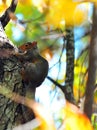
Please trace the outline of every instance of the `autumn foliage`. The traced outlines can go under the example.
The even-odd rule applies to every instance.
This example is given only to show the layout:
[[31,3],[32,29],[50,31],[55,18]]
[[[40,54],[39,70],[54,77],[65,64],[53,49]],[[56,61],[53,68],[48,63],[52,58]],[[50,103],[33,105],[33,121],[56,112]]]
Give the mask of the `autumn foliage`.
[[64,130],[93,130],[93,129],[89,120],[86,116],[86,115],[81,112],[76,106],[68,102],[67,102],[65,107],[64,108],[64,115],[65,113],[64,117],[65,117],[64,121],[65,127],[66,129]]
[[[64,106],[63,111],[64,118],[61,128],[61,130],[93,130],[93,128],[89,120],[86,115],[82,113],[79,109],[80,108],[78,108],[74,105],[68,102],[66,102],[66,106]],[[55,130],[55,128],[53,124],[51,125],[49,116],[46,116],[48,115],[46,110],[45,112],[45,109],[41,108],[39,108],[37,109],[36,107],[36,110],[38,110],[37,113],[39,113],[35,115],[37,115],[37,119],[38,117],[42,122],[42,124],[40,128],[43,128],[40,130]],[[41,109],[41,112],[40,110]]]
[[[45,14],[45,21],[47,24],[47,26],[52,26],[55,28],[64,29],[72,26],[76,26],[81,25],[84,21],[88,19],[88,8],[87,10],[88,4],[88,0],[86,0],[87,3],[82,4],[81,0],[78,1],[76,0],[36,0],[19,0],[19,5],[27,5],[25,4],[31,5],[36,7],[40,12]],[[74,105],[66,101],[66,105],[62,108],[63,116],[62,126],[61,126],[60,130],[93,130],[93,128],[90,121],[85,114],[84,114]],[[40,123],[39,129],[42,130],[56,130],[56,129],[53,118],[50,112],[43,107],[43,106],[39,104],[34,101],[29,100],[31,99],[26,99],[26,98],[19,95],[18,94],[17,99],[10,91],[11,96],[7,96],[10,94],[2,92],[2,87],[0,87],[0,93],[16,102],[20,103],[24,105],[25,105],[33,110],[36,116]],[[2,4],[0,6],[0,13],[2,13],[9,5],[8,0],[5,0],[5,2],[2,0]],[[52,57],[52,54],[47,48],[46,52],[50,53],[51,57]],[[11,19],[15,18],[12,16],[12,17],[10,15]],[[84,9],[80,7],[83,6],[81,7],[86,7]],[[25,100],[25,103],[23,102],[24,103],[21,102]],[[95,0],[94,1],[90,0],[90,1],[95,2]],[[14,20],[17,20],[17,16],[16,19]],[[4,90],[7,91],[7,89]],[[11,98],[14,97],[16,98]],[[78,5],[82,5],[80,6]],[[82,0],[83,1],[85,0]]]

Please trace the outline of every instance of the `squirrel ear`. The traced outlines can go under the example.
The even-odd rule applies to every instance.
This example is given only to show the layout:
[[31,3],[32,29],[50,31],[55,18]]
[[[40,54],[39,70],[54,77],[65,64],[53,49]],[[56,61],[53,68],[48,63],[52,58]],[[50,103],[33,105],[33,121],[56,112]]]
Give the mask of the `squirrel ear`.
[[37,46],[37,41],[33,41],[32,44],[33,48],[35,46]]

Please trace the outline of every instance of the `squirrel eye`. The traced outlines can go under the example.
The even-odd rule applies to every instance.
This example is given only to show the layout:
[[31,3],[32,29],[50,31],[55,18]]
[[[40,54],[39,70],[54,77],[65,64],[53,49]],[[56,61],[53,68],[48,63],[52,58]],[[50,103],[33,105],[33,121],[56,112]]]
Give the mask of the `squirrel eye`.
[[28,47],[28,44],[25,44],[26,47]]

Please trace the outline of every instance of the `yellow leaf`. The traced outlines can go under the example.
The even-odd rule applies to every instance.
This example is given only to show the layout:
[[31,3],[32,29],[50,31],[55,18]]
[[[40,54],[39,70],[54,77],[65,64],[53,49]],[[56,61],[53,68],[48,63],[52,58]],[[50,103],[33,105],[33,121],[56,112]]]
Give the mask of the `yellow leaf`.
[[22,5],[32,5],[32,0],[19,0],[19,3]]
[[2,0],[3,3],[6,3],[6,0]]
[[87,68],[84,66],[76,66],[74,70],[74,72],[75,74],[86,73]]
[[46,18],[47,22],[52,25],[54,25],[54,27],[61,28],[65,27],[65,25],[68,26],[72,26],[81,24],[81,23],[87,19],[87,11],[86,11],[84,7],[84,9],[80,8],[78,8],[78,5],[81,3],[77,2],[73,2],[73,0],[50,0],[49,2],[48,9],[49,7],[48,12]]
[[95,4],[97,8],[97,0],[74,0],[72,1],[79,2],[77,1],[82,2],[91,2]]
[[7,6],[5,4],[1,4],[3,5],[0,5],[0,14],[1,14],[6,10]]
[[81,112],[76,106],[68,102],[66,102],[66,105],[64,109],[64,113],[65,119],[64,120],[65,130],[93,130],[93,128],[89,120],[86,116],[86,115]]
[[4,12],[10,5],[12,0],[5,0],[7,1],[3,1],[1,2],[0,0],[0,14],[4,13]]
[[95,3],[96,2],[97,4],[97,0],[72,0],[75,2],[94,2]]
[[48,0],[32,0],[33,5],[37,7],[40,12],[43,12],[47,7]]
[[49,61],[52,59],[53,55],[52,51],[50,49],[46,49],[42,51],[41,54],[41,55]]

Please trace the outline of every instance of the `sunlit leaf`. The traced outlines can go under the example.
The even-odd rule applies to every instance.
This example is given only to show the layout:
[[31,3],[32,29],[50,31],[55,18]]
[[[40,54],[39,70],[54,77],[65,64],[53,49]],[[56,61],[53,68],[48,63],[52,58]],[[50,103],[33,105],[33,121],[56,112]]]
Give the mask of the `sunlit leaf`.
[[97,0],[72,0],[75,2],[97,2]]
[[40,12],[46,11],[44,10],[49,6],[47,5],[48,1],[49,0],[32,0],[33,5],[37,7]]
[[6,0],[2,0],[3,3],[6,3]]
[[2,14],[7,7],[6,5],[0,5],[0,14]]
[[87,7],[86,9],[84,5],[84,8],[80,6],[82,6],[81,4],[78,8],[78,5],[81,3],[77,2],[73,2],[72,0],[67,0],[69,1],[65,0],[64,1],[62,0],[50,0],[49,3],[48,12],[46,18],[46,19],[49,24],[53,25],[58,28],[62,28],[66,26],[64,25],[69,26],[71,26],[78,25],[85,21],[86,20],[88,15],[87,16],[88,11],[87,13]]
[[10,5],[12,0],[2,0],[4,1],[0,1],[0,14],[4,13],[4,12]]
[[76,74],[81,73],[85,73],[87,68],[84,66],[79,66],[81,65],[77,66],[76,66],[74,70],[74,71]]
[[97,6],[97,0],[72,0],[75,2],[90,2],[94,4],[95,4],[96,8]]
[[76,106],[68,102],[67,101],[65,108],[64,109],[64,113],[65,119],[64,120],[65,130],[93,130],[92,126],[89,120],[86,116],[86,115],[81,112]]
[[22,5],[32,5],[32,0],[19,0],[19,3]]
[[48,49],[43,50],[41,54],[42,54],[42,56],[46,58],[48,61],[52,59],[53,55],[52,51],[48,48]]

